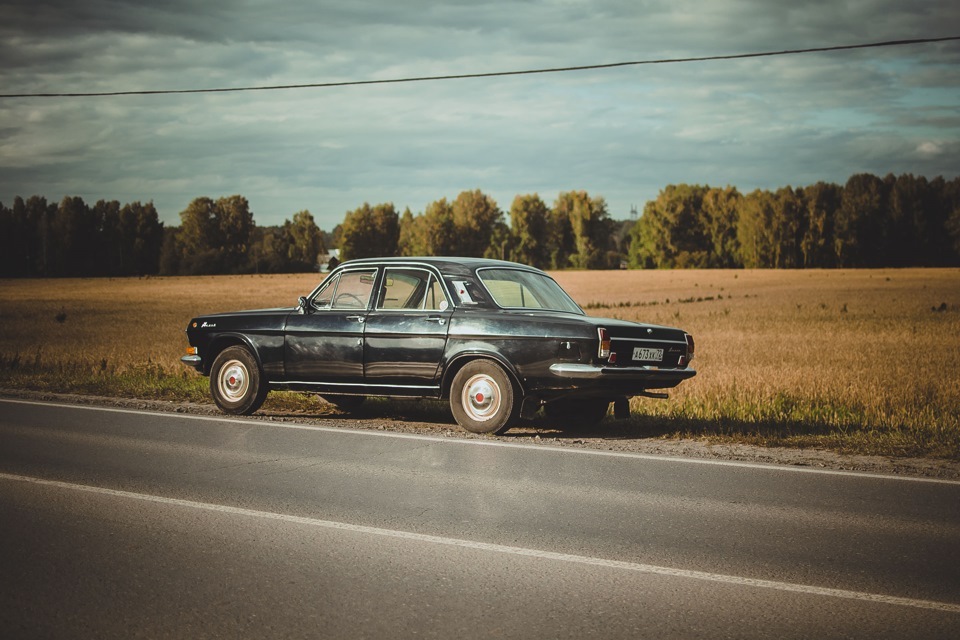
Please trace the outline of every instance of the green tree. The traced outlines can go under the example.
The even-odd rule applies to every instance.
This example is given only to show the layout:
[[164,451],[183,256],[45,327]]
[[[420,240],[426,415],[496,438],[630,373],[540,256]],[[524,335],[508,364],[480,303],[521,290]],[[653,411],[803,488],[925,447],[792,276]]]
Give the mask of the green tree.
[[473,257],[482,257],[491,245],[494,234],[503,223],[503,215],[494,200],[478,190],[460,192],[451,207],[454,227],[456,231],[455,253],[462,256]]
[[423,215],[423,230],[425,242],[423,254],[430,256],[454,256],[458,254],[459,244],[452,206],[446,199],[442,198],[429,204]]
[[834,220],[841,201],[842,189],[838,184],[819,182],[803,190],[802,194],[804,223],[800,243],[800,249],[802,256],[802,266],[806,268],[831,268],[835,266]]
[[[31,219],[27,205],[21,197],[17,195],[11,208],[2,207],[0,231],[0,274],[4,277],[23,277],[37,275],[39,266],[37,257],[39,242],[39,225],[37,219]],[[45,202],[41,209],[46,210]]]
[[111,201],[99,200],[93,207],[100,222],[100,239],[101,249],[97,257],[97,275],[106,275],[113,276],[126,275],[124,268],[123,261],[126,251],[125,238],[120,228],[120,202],[115,200]]
[[346,260],[367,257],[384,257],[397,255],[399,236],[399,217],[392,203],[381,204],[371,207],[367,202],[361,207],[347,214],[342,225],[342,234],[340,240],[341,259]]
[[736,188],[729,186],[723,189],[717,188],[707,188],[702,199],[702,218],[706,233],[712,245],[712,250],[707,259],[708,266],[719,268],[731,268],[739,266],[739,245],[737,235],[737,228],[739,220],[739,211],[743,198]]
[[944,256],[942,264],[952,266],[960,266],[960,176],[949,182],[945,182],[942,178],[938,178],[932,182],[932,186],[938,191],[938,205],[943,212],[945,220],[945,231],[943,240],[944,248]]
[[740,250],[740,263],[747,268],[769,268],[774,266],[776,259],[776,237],[774,232],[775,198],[769,191],[755,190],[744,198],[740,213],[737,234]]
[[573,240],[573,253],[567,256],[571,267],[583,269],[598,269],[606,266],[606,253],[612,233],[606,202],[603,198],[591,198],[586,191],[561,192],[554,206],[555,219],[568,220]]
[[513,258],[519,262],[543,269],[550,268],[550,210],[537,194],[515,196],[510,210],[511,228],[514,240],[514,253]]
[[100,250],[99,239],[99,225],[94,211],[79,197],[64,196],[57,208],[50,225],[50,234],[47,240],[47,276],[90,275],[95,272],[95,264]]
[[291,221],[285,221],[283,225],[275,225],[267,227],[257,227],[252,235],[249,257],[253,271],[257,273],[286,273],[305,270],[304,265],[296,265],[290,257],[293,252],[291,244],[291,238],[288,230]]
[[423,215],[414,215],[407,206],[401,216],[399,226],[398,253],[402,256],[424,256],[427,252],[427,243],[425,219]]
[[310,212],[305,210],[297,213],[293,217],[292,222],[287,222],[284,227],[289,243],[287,251],[287,256],[296,270],[303,270],[310,271],[315,270],[318,263],[318,256],[322,253],[326,253],[326,249],[323,244],[322,234]]
[[230,273],[236,273],[244,270],[248,262],[248,254],[251,235],[255,226],[252,212],[250,211],[248,200],[239,194],[218,199],[215,205],[222,243],[220,249],[226,270]]
[[838,267],[860,267],[877,266],[884,263],[887,252],[887,212],[884,206],[884,184],[877,176],[866,174],[857,174],[849,178],[843,189],[840,206],[835,221],[835,236],[834,241]]
[[223,240],[216,203],[210,197],[198,197],[191,201],[185,210],[180,213],[181,222],[180,229],[175,238],[180,254],[177,261],[178,272],[188,275],[207,273],[225,273],[225,265],[221,259]]
[[708,233],[708,224],[705,218],[703,201],[709,187],[682,184],[668,186],[659,193],[657,199],[646,204],[642,215],[636,224],[631,243],[631,265],[636,266],[647,266],[659,268],[682,268],[693,267],[700,268],[709,266],[714,245]]
[[772,262],[771,266],[775,268],[797,268],[802,262],[800,247],[802,231],[802,204],[800,198],[790,186],[776,190],[771,201],[770,237],[771,235]]
[[247,269],[250,261],[249,251],[251,239],[255,225],[248,201],[243,196],[236,195],[213,200],[208,197],[200,197],[193,200],[181,214],[181,230],[178,236],[181,250],[180,270],[186,274],[216,273],[237,273]]

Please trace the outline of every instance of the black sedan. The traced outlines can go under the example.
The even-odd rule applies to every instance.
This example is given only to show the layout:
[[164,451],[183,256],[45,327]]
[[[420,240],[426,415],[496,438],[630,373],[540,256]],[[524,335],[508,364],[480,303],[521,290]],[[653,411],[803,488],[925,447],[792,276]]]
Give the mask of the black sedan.
[[448,399],[455,419],[466,430],[478,433],[501,433],[519,417],[529,418],[542,407],[550,418],[569,424],[595,423],[604,418],[612,401],[618,416],[629,414],[627,399],[632,396],[665,397],[649,390],[671,388],[696,374],[689,364],[694,355],[694,339],[681,329],[587,316],[551,277],[538,269],[510,262],[481,259],[432,257],[364,259],[342,263],[310,294],[299,299],[298,307],[214,314],[193,319],[186,330],[191,347],[181,360],[209,377],[214,402],[227,414],[250,414],[258,410],[270,390],[291,390],[316,393],[345,410],[357,407],[368,395]]

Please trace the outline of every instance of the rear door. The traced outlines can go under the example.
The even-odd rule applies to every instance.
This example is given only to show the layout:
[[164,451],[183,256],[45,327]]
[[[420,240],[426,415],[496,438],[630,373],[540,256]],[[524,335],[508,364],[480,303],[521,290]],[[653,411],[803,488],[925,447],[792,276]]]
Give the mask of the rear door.
[[368,384],[394,387],[397,393],[403,394],[405,388],[411,391],[438,386],[437,371],[445,348],[450,317],[453,310],[443,286],[436,273],[430,269],[418,267],[387,267],[383,276],[374,307],[367,316],[365,324],[365,379]]
[[363,382],[364,330],[377,270],[368,268],[344,271],[330,280],[308,301],[304,312],[291,314],[287,322],[285,346],[285,367],[287,380],[299,382],[323,382],[337,384],[355,384]]

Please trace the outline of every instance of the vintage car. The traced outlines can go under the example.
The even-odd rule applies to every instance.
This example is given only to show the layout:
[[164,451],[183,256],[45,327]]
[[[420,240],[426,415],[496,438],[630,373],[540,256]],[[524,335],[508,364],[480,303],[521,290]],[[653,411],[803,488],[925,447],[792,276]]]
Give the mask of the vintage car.
[[204,315],[191,320],[186,330],[190,346],[181,361],[210,377],[211,393],[217,405],[228,414],[251,414],[259,408],[270,390],[289,390],[316,393],[344,410],[354,409],[368,396],[448,399],[454,418],[464,429],[477,433],[501,433],[519,417],[530,418],[542,407],[549,419],[572,426],[602,421],[612,402],[618,418],[629,414],[629,396],[666,397],[649,390],[672,388],[696,374],[689,365],[694,355],[694,338],[680,329],[588,316],[546,272],[516,263],[474,258],[433,257],[364,259],[341,263],[312,293],[300,298],[297,307]]

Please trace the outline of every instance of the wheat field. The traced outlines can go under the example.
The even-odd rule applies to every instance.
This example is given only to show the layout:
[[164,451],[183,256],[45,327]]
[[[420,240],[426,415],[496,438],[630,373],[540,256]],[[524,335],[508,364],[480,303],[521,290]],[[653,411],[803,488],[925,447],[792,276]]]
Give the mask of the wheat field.
[[[562,271],[551,274],[590,314],[681,327],[696,337],[698,376],[671,392],[670,400],[633,399],[634,414],[650,433],[667,437],[709,437],[763,444],[824,447],[848,451],[960,458],[960,269],[892,269],[775,271],[753,270],[619,271],[615,272]],[[0,280],[0,385],[69,388],[83,375],[114,376],[148,367],[155,376],[195,381],[178,360],[187,344],[183,329],[192,316],[207,312],[294,305],[298,296],[308,294],[321,278],[317,274],[121,279]]]

